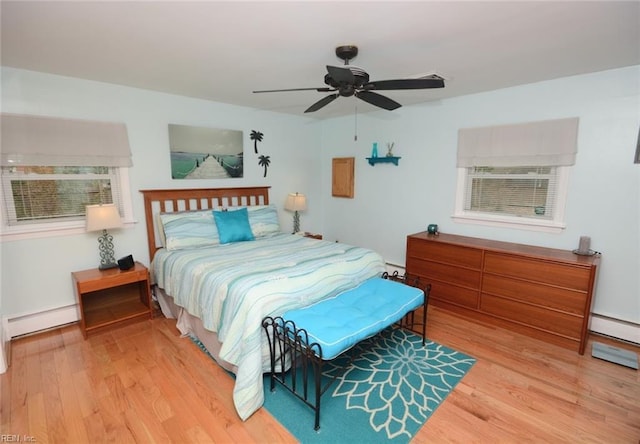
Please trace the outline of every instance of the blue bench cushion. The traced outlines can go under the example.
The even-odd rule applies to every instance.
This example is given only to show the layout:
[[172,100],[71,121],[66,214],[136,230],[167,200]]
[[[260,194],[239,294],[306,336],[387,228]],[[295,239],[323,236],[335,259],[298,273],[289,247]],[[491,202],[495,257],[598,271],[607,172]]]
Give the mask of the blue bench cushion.
[[424,292],[420,289],[382,278],[372,278],[353,289],[306,307],[289,311],[282,315],[283,320],[293,321],[297,328],[306,330],[309,336],[309,343],[317,342],[322,347],[322,360],[331,360],[364,339],[372,336],[403,318],[406,314],[422,305],[424,301]]

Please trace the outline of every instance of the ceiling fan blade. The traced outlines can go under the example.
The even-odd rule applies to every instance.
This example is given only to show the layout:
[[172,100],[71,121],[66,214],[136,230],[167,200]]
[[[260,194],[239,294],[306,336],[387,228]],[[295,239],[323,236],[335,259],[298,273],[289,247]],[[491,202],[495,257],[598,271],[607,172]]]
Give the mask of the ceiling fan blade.
[[339,67],[327,65],[326,67],[329,74],[331,78],[335,81],[339,83],[354,84],[355,82],[355,78],[351,70],[348,68]]
[[388,110],[394,110],[402,106],[402,105],[397,102],[382,95],[368,91],[359,91],[361,92],[356,92],[356,96],[360,99],[375,106]]
[[299,91],[307,91],[328,92],[334,91],[336,90],[331,88],[325,87],[322,87],[318,88],[301,88],[285,89],[267,90],[263,90],[253,91],[253,93],[265,93],[278,92]]
[[438,77],[438,78],[401,79],[377,81],[370,82],[363,86],[365,89],[382,90],[395,90],[416,89],[439,88],[444,88],[444,80]]
[[330,103],[338,97],[340,96],[337,92],[336,94],[332,94],[325,97],[315,103],[308,108],[305,112],[306,113],[310,112],[314,112],[320,109]]

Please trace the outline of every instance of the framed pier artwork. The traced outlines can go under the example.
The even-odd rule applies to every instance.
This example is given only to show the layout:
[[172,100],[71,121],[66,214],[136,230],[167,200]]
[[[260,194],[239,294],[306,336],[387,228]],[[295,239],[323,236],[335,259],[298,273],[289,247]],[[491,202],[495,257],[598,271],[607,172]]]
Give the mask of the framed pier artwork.
[[173,179],[200,179],[239,178],[243,177],[243,132],[239,130],[211,128],[169,124],[170,157],[171,161],[171,174]]

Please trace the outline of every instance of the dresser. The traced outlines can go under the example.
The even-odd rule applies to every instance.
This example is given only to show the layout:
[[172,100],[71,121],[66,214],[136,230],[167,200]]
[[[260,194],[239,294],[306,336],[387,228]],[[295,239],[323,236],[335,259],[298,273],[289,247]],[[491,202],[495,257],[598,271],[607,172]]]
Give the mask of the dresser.
[[583,353],[585,349],[598,266],[599,256],[580,256],[568,251],[440,233],[436,235],[422,232],[407,236],[406,263],[406,272],[432,284],[429,303],[484,323],[501,327]]

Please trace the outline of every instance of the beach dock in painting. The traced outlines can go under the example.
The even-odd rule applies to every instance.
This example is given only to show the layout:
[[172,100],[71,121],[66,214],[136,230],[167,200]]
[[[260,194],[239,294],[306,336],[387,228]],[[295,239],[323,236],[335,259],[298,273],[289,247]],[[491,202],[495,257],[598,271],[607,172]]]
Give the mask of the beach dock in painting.
[[186,176],[185,179],[205,179],[228,178],[232,176],[228,173],[225,169],[214,156],[209,156],[197,167]]
[[235,155],[215,154],[197,153],[171,152],[172,179],[206,179],[229,178],[243,177],[243,154]]

